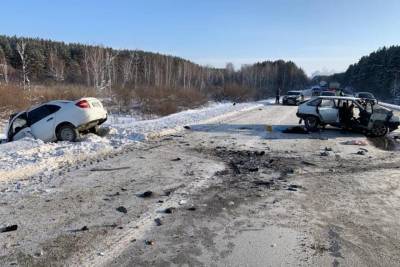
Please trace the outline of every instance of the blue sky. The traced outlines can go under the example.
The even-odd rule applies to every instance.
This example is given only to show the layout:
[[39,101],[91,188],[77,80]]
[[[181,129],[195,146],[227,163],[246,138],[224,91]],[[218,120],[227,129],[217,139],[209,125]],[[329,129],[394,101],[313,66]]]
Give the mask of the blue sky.
[[400,0],[319,0],[246,0],[150,0],[144,1],[106,0],[14,0],[1,2],[0,34],[47,38],[61,41],[103,45],[118,48],[139,49],[175,55],[189,59],[197,63],[222,67],[227,62],[233,62],[237,68],[242,64],[252,63],[256,61],[282,59],[294,61],[309,74],[317,70],[329,70],[342,71],[361,57],[383,46],[400,44]]

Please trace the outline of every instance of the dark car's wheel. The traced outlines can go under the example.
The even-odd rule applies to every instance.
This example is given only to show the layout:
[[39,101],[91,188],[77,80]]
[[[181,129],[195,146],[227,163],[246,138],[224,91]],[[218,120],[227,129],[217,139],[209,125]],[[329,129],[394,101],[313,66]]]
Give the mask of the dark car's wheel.
[[388,132],[389,130],[387,126],[382,123],[376,123],[370,131],[370,135],[373,137],[380,137],[385,136]]
[[77,130],[73,125],[69,124],[65,124],[58,127],[58,128],[56,133],[58,142],[59,141],[64,141],[75,142],[77,139],[79,134]]
[[304,118],[305,126],[307,130],[312,132],[317,131],[319,123],[319,121],[317,117],[313,116],[308,116]]

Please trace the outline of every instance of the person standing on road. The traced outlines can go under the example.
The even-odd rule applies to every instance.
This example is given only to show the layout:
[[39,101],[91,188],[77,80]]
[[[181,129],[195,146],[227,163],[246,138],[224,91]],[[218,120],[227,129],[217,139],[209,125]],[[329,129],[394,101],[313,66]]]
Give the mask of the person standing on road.
[[276,99],[275,104],[279,104],[280,102],[280,98],[281,90],[279,87],[276,92]]

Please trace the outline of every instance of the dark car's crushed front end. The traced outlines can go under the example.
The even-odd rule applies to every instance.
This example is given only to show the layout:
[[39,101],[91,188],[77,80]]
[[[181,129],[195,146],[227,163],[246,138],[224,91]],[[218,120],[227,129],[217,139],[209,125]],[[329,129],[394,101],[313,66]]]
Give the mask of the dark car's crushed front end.
[[303,99],[301,95],[284,95],[282,99],[282,103],[285,105],[298,105]]

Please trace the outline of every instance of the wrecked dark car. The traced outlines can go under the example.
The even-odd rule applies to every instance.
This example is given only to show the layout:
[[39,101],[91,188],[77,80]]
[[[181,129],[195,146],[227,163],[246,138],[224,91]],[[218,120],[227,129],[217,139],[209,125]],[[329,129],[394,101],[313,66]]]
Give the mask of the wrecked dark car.
[[363,133],[372,137],[376,137],[385,136],[388,132],[396,130],[400,125],[399,117],[393,115],[392,111],[379,105],[374,102],[368,101],[359,98],[351,97],[321,96],[310,100],[300,105],[296,114],[300,119],[301,122],[303,120],[308,131],[316,131],[319,127],[323,127],[329,125],[347,130],[351,130]]
[[302,92],[303,91],[288,91],[286,95],[283,96],[282,100],[282,104],[285,105],[297,105],[301,102],[304,101],[304,96]]

